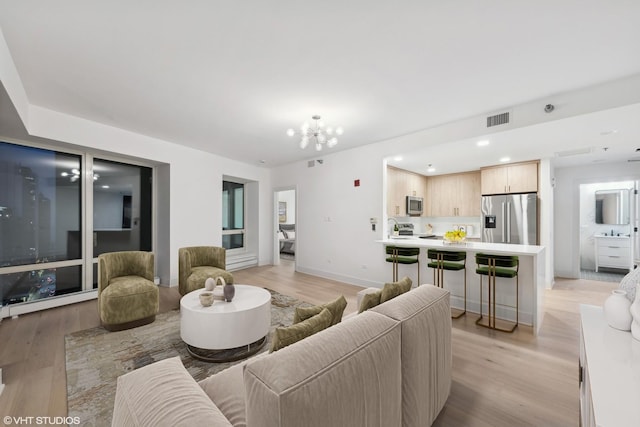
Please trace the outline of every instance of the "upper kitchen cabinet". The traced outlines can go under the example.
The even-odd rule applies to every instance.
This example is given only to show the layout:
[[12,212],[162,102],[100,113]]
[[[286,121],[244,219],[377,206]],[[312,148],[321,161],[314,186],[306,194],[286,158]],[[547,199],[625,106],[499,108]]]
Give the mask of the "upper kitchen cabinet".
[[[394,167],[388,166],[387,169],[387,215],[390,217],[403,216],[407,216],[406,209],[406,196],[412,196],[426,198],[427,178],[422,175]],[[428,205],[426,202],[422,205],[426,208],[422,215],[428,215]]]
[[495,166],[481,169],[481,191],[482,195],[538,192],[538,161],[530,162],[513,164],[502,166]]
[[431,216],[438,217],[467,216],[481,216],[481,176],[479,171],[463,173],[441,175],[428,177],[427,181],[429,198],[431,210]]

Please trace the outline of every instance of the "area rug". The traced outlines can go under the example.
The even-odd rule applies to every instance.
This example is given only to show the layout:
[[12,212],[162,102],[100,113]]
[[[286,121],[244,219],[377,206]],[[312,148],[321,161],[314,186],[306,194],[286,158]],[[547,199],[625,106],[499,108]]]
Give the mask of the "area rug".
[[[138,368],[170,357],[179,356],[189,373],[198,381],[241,361],[221,363],[209,363],[195,359],[189,355],[185,344],[180,337],[179,310],[175,310],[158,315],[152,324],[119,332],[108,332],[102,326],[66,335],[65,341],[68,409],[68,417],[77,417],[83,426],[110,426],[115,395],[117,377]],[[272,295],[271,308],[271,331],[279,326],[289,326],[292,322],[295,307],[305,307],[311,304],[270,290]],[[271,335],[270,333],[260,353],[270,349]]]

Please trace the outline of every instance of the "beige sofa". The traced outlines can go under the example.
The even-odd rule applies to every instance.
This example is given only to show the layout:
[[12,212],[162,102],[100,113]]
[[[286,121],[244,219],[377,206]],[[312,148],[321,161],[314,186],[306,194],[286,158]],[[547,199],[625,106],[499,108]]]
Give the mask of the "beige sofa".
[[216,374],[198,383],[192,379],[178,358],[161,361],[136,370],[118,378],[112,426],[159,426],[195,425],[269,427],[275,426],[296,427],[332,426],[421,427],[431,425],[445,403],[451,387],[451,323],[448,291],[429,285],[423,285],[274,353],[260,355]]

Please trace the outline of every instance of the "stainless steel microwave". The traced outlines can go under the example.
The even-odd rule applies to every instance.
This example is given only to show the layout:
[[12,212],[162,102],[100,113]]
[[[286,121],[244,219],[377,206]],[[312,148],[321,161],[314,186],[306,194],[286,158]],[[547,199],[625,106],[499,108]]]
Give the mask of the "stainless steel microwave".
[[412,216],[417,216],[422,215],[423,211],[423,198],[421,197],[410,196],[406,196],[406,209],[407,215]]

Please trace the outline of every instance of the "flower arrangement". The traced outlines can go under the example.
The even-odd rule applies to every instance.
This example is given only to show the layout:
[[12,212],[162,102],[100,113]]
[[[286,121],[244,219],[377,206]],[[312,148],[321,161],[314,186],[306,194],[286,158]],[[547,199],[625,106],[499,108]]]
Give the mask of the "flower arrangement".
[[454,230],[452,231],[447,231],[444,236],[444,240],[451,243],[459,243],[464,242],[466,236],[466,232],[464,231],[458,230]]

